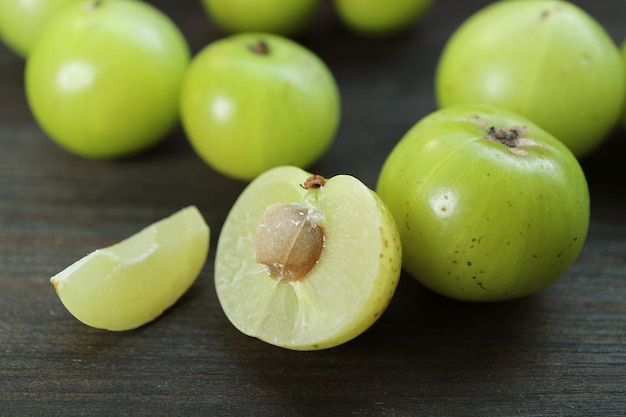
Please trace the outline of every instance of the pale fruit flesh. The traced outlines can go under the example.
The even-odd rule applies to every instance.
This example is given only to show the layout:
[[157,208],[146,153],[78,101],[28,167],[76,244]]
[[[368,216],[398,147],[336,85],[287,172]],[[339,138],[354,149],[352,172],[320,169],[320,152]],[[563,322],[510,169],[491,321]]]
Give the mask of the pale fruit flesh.
[[102,329],[118,331],[133,329],[154,320],[170,307],[186,292],[196,279],[205,263],[209,247],[210,231],[197,207],[189,206],[166,218],[155,223],[126,239],[111,246],[94,251],[51,278],[57,294],[68,311],[80,321],[89,326]]
[[[323,186],[308,188],[302,186],[312,175],[296,167],[279,167],[262,174],[245,189],[229,213],[219,238],[216,255],[215,284],[220,303],[227,317],[239,331],[274,345],[297,350],[312,350],[333,347],[353,339],[372,325],[384,311],[393,296],[400,274],[401,250],[397,228],[390,214],[378,196],[357,179],[347,175],[338,175],[327,180]],[[323,230],[323,246],[319,257],[308,273],[296,280],[277,280],[266,265],[255,261],[255,243],[258,228],[267,209],[278,203],[306,207],[308,218]]]

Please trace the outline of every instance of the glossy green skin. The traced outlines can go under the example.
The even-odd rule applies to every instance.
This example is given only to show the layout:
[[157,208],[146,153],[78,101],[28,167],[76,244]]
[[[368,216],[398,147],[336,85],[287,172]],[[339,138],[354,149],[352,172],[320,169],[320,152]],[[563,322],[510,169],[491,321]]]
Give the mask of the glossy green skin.
[[304,29],[311,20],[319,5],[319,0],[201,0],[207,14],[218,27],[229,33],[254,32],[266,32],[284,35],[292,35]]
[[458,28],[445,47],[437,69],[436,82],[436,94],[440,107],[473,103],[490,104],[525,116],[544,128],[566,144],[578,158],[586,156],[599,146],[615,126],[620,116],[624,94],[624,70],[617,46],[602,27],[588,14],[571,3],[551,0],[541,1],[514,0],[495,2],[473,15]]
[[0,38],[9,48],[22,57],[26,57],[33,48],[48,20],[60,11],[69,6],[75,4],[85,1],[86,0],[0,0]]
[[54,19],[44,32],[42,38],[27,60],[25,79],[28,102],[37,122],[51,138],[68,151],[88,158],[114,158],[141,151],[160,142],[178,122],[178,99],[182,78],[190,60],[190,51],[182,34],[169,18],[152,6],[144,2],[121,0],[102,0],[94,7],[95,2],[88,2],[66,9]]
[[382,36],[395,33],[406,29],[423,17],[430,8],[433,2],[433,0],[334,0],[333,4],[338,16],[345,25],[356,32],[367,35],[376,36]]
[[[492,301],[523,297],[544,289],[562,277],[579,256],[587,235],[590,211],[589,191],[584,174],[576,158],[561,142],[524,118],[490,107],[460,106],[437,111],[418,122],[395,147],[384,164],[376,189],[392,213],[399,227],[403,248],[403,268],[431,290],[452,298],[473,301]],[[510,147],[489,138],[489,128],[523,127],[526,133],[523,137],[532,139],[536,145]]]
[[[236,35],[216,41],[203,49],[194,59],[184,80],[181,96],[181,119],[189,140],[200,157],[215,169],[225,175],[242,180],[250,180],[269,169],[281,165],[293,165],[304,169],[320,158],[332,142],[338,126],[340,114],[340,97],[334,78],[323,62],[311,52],[295,42],[277,35],[248,33]],[[249,48],[262,40],[270,47],[267,54],[256,53]]]

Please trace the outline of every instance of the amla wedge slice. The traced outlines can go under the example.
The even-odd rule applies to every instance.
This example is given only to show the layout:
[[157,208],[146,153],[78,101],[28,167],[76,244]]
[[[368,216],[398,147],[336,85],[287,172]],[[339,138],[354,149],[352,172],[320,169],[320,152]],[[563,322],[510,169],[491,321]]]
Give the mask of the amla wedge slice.
[[333,347],[353,339],[371,326],[381,315],[391,300],[399,279],[401,267],[401,248],[396,224],[380,198],[355,177],[339,175],[326,180],[294,167],[279,167],[268,171],[251,182],[238,199],[227,217],[218,241],[216,256],[215,282],[218,298],[227,317],[239,331],[274,345],[295,350],[313,350]]
[[94,251],[51,278],[57,294],[68,311],[81,322],[92,327],[117,331],[133,329],[154,320],[177,301],[195,281],[206,261],[209,247],[210,231],[197,207],[189,206],[168,217],[153,224],[119,243]]

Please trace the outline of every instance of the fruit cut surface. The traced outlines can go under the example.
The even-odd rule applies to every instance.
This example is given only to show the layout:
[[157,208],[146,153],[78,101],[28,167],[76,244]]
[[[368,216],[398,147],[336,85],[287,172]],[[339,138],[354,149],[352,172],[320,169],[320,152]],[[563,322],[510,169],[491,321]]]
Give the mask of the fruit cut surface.
[[155,319],[176,302],[188,289],[196,279],[205,263],[209,247],[210,231],[197,207],[189,206],[168,217],[153,224],[119,243],[94,251],[51,278],[57,294],[68,311],[83,323],[92,327],[110,330],[127,330],[138,327]]
[[[397,229],[392,217],[378,196],[357,179],[347,175],[339,175],[328,179],[323,187],[306,190],[302,185],[312,175],[296,167],[279,167],[262,174],[245,189],[229,213],[219,238],[216,255],[215,284],[220,303],[231,323],[243,333],[282,347],[299,350],[311,350],[333,347],[354,338],[372,325],[386,308],[395,290],[400,273],[401,251]],[[276,203],[299,204],[308,207],[309,215],[324,231],[324,244],[318,261],[306,276],[297,280],[282,280],[272,277],[267,266],[255,261],[255,234],[266,208]]]

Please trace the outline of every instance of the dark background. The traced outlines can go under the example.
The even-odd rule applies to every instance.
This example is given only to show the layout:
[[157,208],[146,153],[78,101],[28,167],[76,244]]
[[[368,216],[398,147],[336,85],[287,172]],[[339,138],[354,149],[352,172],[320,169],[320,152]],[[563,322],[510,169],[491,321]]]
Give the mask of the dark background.
[[[238,333],[222,313],[212,284],[214,249],[225,215],[246,184],[217,175],[194,154],[179,128],[160,147],[143,155],[120,161],[90,161],[70,155],[53,144],[35,124],[24,98],[22,60],[0,45],[0,415],[63,415],[356,416],[626,416],[626,202],[623,172],[626,134],[620,126],[599,151],[582,161],[592,194],[592,216],[588,241],[578,261],[558,284],[541,293],[521,300],[490,304],[475,304],[452,301],[433,294],[405,275],[386,314],[362,336],[340,347],[318,352],[296,352],[277,348]],[[344,31],[325,6],[310,29],[296,39],[323,58],[337,78],[343,101],[342,121],[336,140],[329,152],[311,169],[328,177],[340,173],[353,174],[374,188],[383,159],[410,126],[434,109],[433,76],[438,56],[448,36],[468,16],[489,1],[439,0],[424,20],[405,35],[385,40],[364,39]],[[156,321],[135,331],[116,333],[96,330],[80,324],[62,307],[48,278],[95,248],[112,244],[188,204],[197,204],[213,231],[209,261],[195,284],[180,302]],[[176,2],[152,1],[181,27],[194,52],[220,36],[195,1]],[[605,27],[617,43],[626,37],[626,3],[622,0],[575,0]]]

